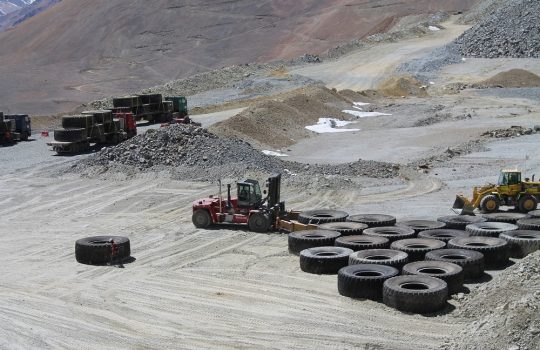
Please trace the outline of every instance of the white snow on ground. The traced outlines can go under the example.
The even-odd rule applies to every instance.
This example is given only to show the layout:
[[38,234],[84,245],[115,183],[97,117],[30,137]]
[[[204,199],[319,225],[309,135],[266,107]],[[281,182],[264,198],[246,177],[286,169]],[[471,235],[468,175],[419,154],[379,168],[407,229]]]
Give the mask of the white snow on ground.
[[286,154],[281,153],[274,151],[266,150],[262,150],[262,153],[266,155],[272,156],[283,157],[288,157],[288,155]]
[[440,31],[441,29],[435,26],[429,26],[428,29],[432,31]]
[[330,133],[347,132],[358,131],[361,129],[335,129],[338,127],[344,126],[353,123],[348,121],[343,121],[333,118],[319,118],[319,122],[315,125],[307,126],[305,128],[311,131],[318,133]]
[[359,102],[353,102],[353,105],[357,107],[362,106],[368,105],[371,103]]
[[359,118],[369,117],[386,116],[392,115],[390,114],[375,112],[363,112],[352,110],[344,110],[341,112],[353,115]]

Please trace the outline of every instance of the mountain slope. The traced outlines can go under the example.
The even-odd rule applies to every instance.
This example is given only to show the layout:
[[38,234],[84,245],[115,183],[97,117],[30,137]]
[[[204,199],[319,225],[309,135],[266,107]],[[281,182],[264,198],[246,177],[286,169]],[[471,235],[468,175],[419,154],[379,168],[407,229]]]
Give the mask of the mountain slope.
[[[10,1],[0,1],[0,32],[13,27],[34,16],[42,12],[61,0],[12,0]],[[11,11],[1,12],[3,7],[11,8]]]

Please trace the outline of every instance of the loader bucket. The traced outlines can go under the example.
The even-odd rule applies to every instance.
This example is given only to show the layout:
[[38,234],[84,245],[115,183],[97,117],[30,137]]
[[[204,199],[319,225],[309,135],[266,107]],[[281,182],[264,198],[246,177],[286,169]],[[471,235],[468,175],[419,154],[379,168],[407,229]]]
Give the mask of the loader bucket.
[[453,207],[455,209],[461,209],[461,211],[458,215],[464,215],[475,216],[474,212],[474,208],[470,201],[468,200],[464,197],[460,195],[457,195]]
[[465,204],[465,202],[462,196],[457,195],[454,203],[453,206],[454,209],[463,209]]

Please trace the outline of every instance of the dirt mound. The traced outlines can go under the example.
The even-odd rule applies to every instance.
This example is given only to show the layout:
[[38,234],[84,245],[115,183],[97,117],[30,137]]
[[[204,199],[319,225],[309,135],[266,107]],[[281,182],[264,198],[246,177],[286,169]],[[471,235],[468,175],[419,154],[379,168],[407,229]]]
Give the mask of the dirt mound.
[[352,101],[348,98],[341,95],[337,92],[323,87],[311,87],[303,90],[297,94],[281,101],[266,101],[249,108],[236,116],[212,126],[209,130],[221,136],[240,138],[260,147],[280,148],[289,146],[295,143],[300,139],[310,137],[313,133],[305,129],[305,126],[315,124],[321,117],[332,117],[344,120],[352,120],[351,116],[340,111],[346,108],[350,108]]
[[540,313],[538,309],[540,302],[540,281],[538,277],[540,273],[540,251],[537,251],[494,277],[493,280],[480,286],[463,299],[457,309],[457,316],[464,318],[469,324],[462,329],[460,333],[453,336],[453,341],[445,349],[459,350],[464,349],[536,349],[540,341]]
[[526,70],[520,69],[514,69],[499,73],[492,77],[482,82],[478,83],[478,85],[486,87],[499,87],[508,88],[531,87],[540,87],[540,77],[533,73]]
[[387,96],[392,97],[414,96],[421,97],[428,97],[424,84],[415,78],[409,75],[404,75],[406,76],[391,77],[387,79],[380,84],[378,88],[379,92]]

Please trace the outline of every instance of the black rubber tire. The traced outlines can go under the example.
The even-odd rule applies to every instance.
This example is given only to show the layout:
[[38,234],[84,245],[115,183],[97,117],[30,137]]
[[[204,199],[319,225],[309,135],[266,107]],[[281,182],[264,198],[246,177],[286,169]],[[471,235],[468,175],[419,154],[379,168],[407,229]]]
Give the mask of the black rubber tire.
[[454,263],[439,261],[419,261],[415,262],[409,263],[403,267],[403,275],[424,275],[438,278],[443,280],[447,283],[449,295],[456,294],[462,290],[464,281],[464,271],[462,267]]
[[364,230],[363,234],[367,236],[383,237],[388,239],[391,242],[402,239],[412,238],[416,235],[414,229],[408,227],[402,226],[403,227],[395,226],[383,226],[381,227],[375,227],[369,228]]
[[352,251],[357,251],[371,249],[384,249],[389,248],[390,242],[387,238],[381,237],[370,236],[362,235],[355,235],[353,236],[346,236],[338,237],[335,241],[335,246],[345,247],[354,250]]
[[517,225],[520,230],[533,230],[540,231],[540,218],[529,218],[525,219],[522,219],[517,221]]
[[316,210],[310,210],[299,213],[298,220],[299,222],[305,224],[321,224],[331,222],[341,222],[345,221],[349,215],[348,213],[341,211],[326,209],[320,209]]
[[378,300],[382,299],[382,290],[384,281],[399,274],[399,272],[396,268],[389,266],[374,264],[360,264],[356,265],[352,265],[341,268],[338,272],[338,293],[344,296],[354,298],[362,298],[374,300]]
[[269,215],[266,213],[258,212],[260,213],[255,213],[250,216],[248,220],[248,226],[251,232],[264,233],[268,232],[269,229],[271,224]]
[[417,234],[420,232],[427,230],[440,229],[444,228],[446,225],[445,223],[437,221],[425,220],[408,220],[397,223],[400,226],[406,226],[412,228],[415,232]]
[[446,243],[442,241],[433,239],[412,238],[406,239],[395,241],[390,245],[390,249],[402,251],[408,254],[409,262],[419,261],[424,260],[426,253],[430,251],[435,250],[442,249],[446,247]]
[[64,142],[78,142],[83,140],[86,139],[87,135],[86,129],[80,128],[76,129],[60,129],[54,130],[54,139],[55,141]]
[[321,230],[315,229],[317,230],[308,230],[292,232],[288,235],[288,246],[289,252],[295,254],[299,254],[302,250],[310,248],[325,246],[334,246],[336,238],[340,237],[340,233],[336,231]]
[[536,210],[538,205],[538,201],[534,196],[530,195],[522,195],[518,201],[518,205],[517,206],[520,212],[525,213]]
[[528,217],[531,218],[540,218],[540,210],[536,210],[528,212]]
[[465,228],[468,224],[484,222],[488,220],[480,216],[458,215],[452,215],[450,216],[445,216],[437,218],[437,221],[442,222],[446,224],[445,228],[448,229],[465,230]]
[[356,222],[365,224],[369,227],[393,226],[396,222],[396,218],[394,216],[383,214],[355,214],[357,215],[352,215],[347,218],[347,221]]
[[103,124],[95,124],[90,129],[89,128],[87,132],[90,138],[98,138],[104,136],[105,132],[105,128]]
[[425,257],[426,261],[439,261],[453,263],[462,267],[464,271],[464,277],[466,280],[477,279],[481,277],[484,273],[485,264],[484,261],[484,256],[482,253],[475,251],[463,249],[442,249],[428,252]]
[[208,228],[212,223],[212,219],[208,211],[204,209],[197,209],[197,210],[193,212],[192,219],[192,223],[193,223],[195,227],[205,229],[203,228]]
[[515,224],[518,220],[526,218],[527,216],[526,214],[514,212],[500,212],[498,213],[492,213],[482,214],[482,218],[483,217],[487,220],[485,221],[494,222],[501,222]]
[[418,234],[418,238],[436,239],[445,242],[445,243],[454,238],[469,237],[470,235],[468,232],[456,229],[448,229],[441,229],[429,230],[423,231]]
[[[93,237],[89,237],[77,240],[75,244],[75,254],[77,262],[90,265],[100,265],[112,262],[120,262],[127,258],[129,258],[131,254],[130,247],[130,241],[127,237],[115,236],[95,236]],[[112,255],[112,245],[110,242],[111,238],[117,246],[118,250],[114,257]]]
[[113,121],[113,115],[111,110],[95,110],[91,111],[84,111],[80,114],[85,115],[92,115],[94,118],[94,122],[97,124],[111,124]]
[[469,232],[471,236],[496,237],[497,237],[502,233],[518,229],[518,226],[509,223],[499,222],[482,222],[484,223],[472,224],[466,226],[466,232]]
[[503,239],[494,237],[467,237],[465,238],[459,238],[453,239],[448,242],[448,248],[453,249],[467,249],[476,251],[482,253],[484,256],[485,267],[489,268],[497,268],[508,264],[510,255],[509,245],[508,242]]
[[540,249],[540,231],[526,230],[516,230],[514,231],[506,232],[500,235],[500,237],[508,242],[510,251],[510,256],[514,258],[522,258],[533,252]]
[[369,227],[365,224],[353,222],[332,222],[330,223],[326,223],[318,225],[319,229],[336,231],[341,233],[342,236],[358,235],[362,234],[363,230]]
[[323,247],[316,247],[303,250],[300,253],[300,267],[302,271],[315,274],[337,274],[340,269],[348,265],[348,256],[354,252],[350,249],[341,247],[329,246],[325,246]]
[[500,205],[500,201],[498,197],[494,195],[485,195],[481,200],[479,205],[480,209],[483,213],[491,213],[498,212]]
[[87,129],[91,128],[94,124],[95,123],[93,115],[77,115],[73,116],[66,116],[62,117],[62,127],[66,129],[71,129],[82,128]]
[[424,314],[436,312],[444,308],[448,297],[448,287],[446,282],[440,279],[428,276],[414,275],[401,275],[386,280],[383,285],[383,303],[388,306],[404,312],[417,313]]
[[400,251],[388,249],[369,249],[367,250],[363,250],[352,253],[349,257],[349,265],[364,264],[376,264],[390,266],[394,267],[400,270],[408,261],[408,257],[407,253]]

